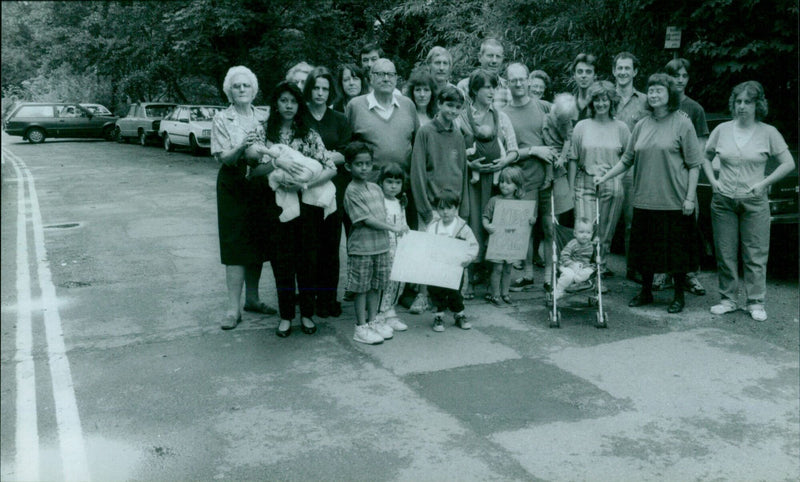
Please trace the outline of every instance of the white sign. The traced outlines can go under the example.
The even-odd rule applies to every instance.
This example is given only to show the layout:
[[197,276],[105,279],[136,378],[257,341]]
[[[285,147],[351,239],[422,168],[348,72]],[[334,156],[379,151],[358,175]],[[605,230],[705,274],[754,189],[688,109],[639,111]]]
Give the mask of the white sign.
[[496,232],[490,235],[485,258],[491,261],[514,261],[526,259],[532,227],[529,221],[533,217],[536,207],[536,201],[507,200],[503,199],[497,201],[494,210],[492,222]]
[[469,247],[466,241],[439,235],[416,231],[410,231],[399,238],[390,277],[392,281],[421,284],[454,289],[459,289],[464,268],[462,264],[469,256]]
[[681,42],[681,28],[673,26],[668,26],[666,32],[664,48],[667,49],[679,49]]

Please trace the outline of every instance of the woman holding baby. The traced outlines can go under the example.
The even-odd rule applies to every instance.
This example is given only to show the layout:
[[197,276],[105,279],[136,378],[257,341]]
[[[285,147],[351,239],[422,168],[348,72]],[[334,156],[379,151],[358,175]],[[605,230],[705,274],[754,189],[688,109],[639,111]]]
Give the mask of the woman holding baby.
[[[270,173],[270,185],[275,191],[276,203],[283,209],[272,231],[275,248],[272,264],[275,275],[281,321],[275,334],[286,338],[291,332],[291,324],[295,314],[296,290],[299,291],[299,301],[301,316],[301,330],[307,334],[313,334],[317,330],[314,322],[316,289],[322,227],[325,219],[335,211],[335,188],[330,180],[338,173],[333,158],[329,156],[321,137],[310,125],[308,108],[302,94],[296,85],[283,81],[275,87],[270,103],[270,114],[266,130],[267,147],[270,155],[280,152],[277,157],[265,156],[266,166],[284,162],[293,165],[295,170],[286,170],[280,165],[276,165],[281,172]],[[301,159],[303,171],[315,173],[311,176],[299,175]],[[287,215],[294,206],[300,210],[297,216]]]
[[231,103],[229,107],[216,115],[213,122],[211,140],[211,153],[220,164],[216,187],[217,194],[218,222],[221,262],[226,266],[226,281],[228,297],[227,309],[221,323],[221,329],[227,330],[235,328],[241,320],[241,296],[243,285],[245,289],[244,310],[267,314],[275,314],[275,310],[260,301],[258,288],[263,263],[269,259],[269,244],[262,241],[269,230],[269,204],[259,200],[256,184],[245,179],[248,169],[245,151],[266,152],[264,143],[266,115],[252,106],[252,102],[258,91],[258,82],[252,71],[240,65],[229,69],[223,83],[223,90]]

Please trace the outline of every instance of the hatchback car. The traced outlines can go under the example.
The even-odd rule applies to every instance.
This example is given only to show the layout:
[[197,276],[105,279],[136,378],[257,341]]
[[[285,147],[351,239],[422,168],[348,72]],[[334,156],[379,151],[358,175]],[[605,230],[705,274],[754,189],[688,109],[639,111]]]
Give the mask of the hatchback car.
[[76,103],[20,103],[5,120],[3,126],[5,131],[10,135],[20,136],[33,144],[42,143],[47,137],[60,138],[101,138],[112,139],[117,116],[95,114],[88,109]]
[[172,103],[136,103],[131,105],[126,116],[119,119],[116,123],[115,138],[121,142],[127,142],[132,138],[137,139],[140,145],[145,146],[147,142],[153,139],[159,138],[159,129],[161,120],[168,115],[175,108],[176,104]]
[[204,151],[210,149],[211,125],[214,115],[225,107],[220,106],[196,105],[177,105],[174,110],[161,121],[159,128],[159,133],[165,150],[171,152],[178,146],[189,146],[193,155],[199,155]]

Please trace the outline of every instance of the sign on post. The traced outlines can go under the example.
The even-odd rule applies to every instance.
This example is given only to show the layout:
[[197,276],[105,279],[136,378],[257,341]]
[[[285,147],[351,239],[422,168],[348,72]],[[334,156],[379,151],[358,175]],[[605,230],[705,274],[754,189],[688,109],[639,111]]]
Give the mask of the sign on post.
[[534,214],[536,207],[536,201],[530,201],[512,200],[500,199],[495,206],[492,222],[496,232],[490,235],[486,253],[486,259],[492,261],[513,261],[522,260],[526,258],[532,227],[529,221]]
[[668,26],[666,30],[664,49],[679,49],[681,42],[681,28],[674,26]]

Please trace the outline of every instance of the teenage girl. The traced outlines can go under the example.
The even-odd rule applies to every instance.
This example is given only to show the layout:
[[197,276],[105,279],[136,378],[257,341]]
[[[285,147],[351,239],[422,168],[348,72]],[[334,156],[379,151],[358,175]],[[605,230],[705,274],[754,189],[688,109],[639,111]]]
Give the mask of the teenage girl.
[[[379,183],[384,195],[384,203],[387,216],[387,224],[408,230],[405,213],[405,209],[407,202],[406,194],[402,192],[405,181],[405,172],[399,164],[394,162],[384,166],[380,172]],[[395,308],[403,291],[403,283],[391,280],[382,294],[378,312],[378,317],[395,331],[405,331],[408,327],[397,316]],[[397,246],[398,233],[389,231],[390,249],[389,253],[391,262],[393,262]]]
[[[494,234],[496,230],[494,223],[494,212],[497,202],[501,200],[518,200],[523,199],[524,194],[522,187],[524,181],[522,169],[514,166],[510,166],[500,170],[499,185],[500,194],[490,198],[483,213],[482,220],[483,226],[490,236]],[[497,306],[501,306],[501,300],[507,304],[513,304],[509,294],[512,265],[516,260],[499,260],[486,258],[492,265],[492,271],[490,277],[490,287],[491,291],[486,297],[489,302]],[[532,226],[536,220],[535,208],[529,221]]]

